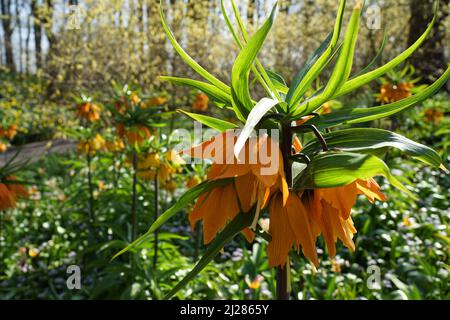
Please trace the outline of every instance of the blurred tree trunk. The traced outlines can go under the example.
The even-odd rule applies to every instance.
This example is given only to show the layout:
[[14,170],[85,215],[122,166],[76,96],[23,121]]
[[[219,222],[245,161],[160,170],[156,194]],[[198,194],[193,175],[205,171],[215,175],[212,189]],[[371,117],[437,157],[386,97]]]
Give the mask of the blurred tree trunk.
[[[435,80],[439,72],[445,68],[447,63],[445,57],[445,30],[442,22],[448,17],[449,13],[444,4],[441,1],[441,6],[437,21],[430,35],[418,51],[412,56],[412,63],[420,75],[429,81]],[[417,39],[426,29],[433,16],[434,10],[434,0],[410,0],[411,20],[410,18],[409,28],[408,45],[412,45]]]
[[256,4],[256,0],[250,0],[248,1],[247,16],[248,24],[250,25],[254,25],[255,23],[255,18]]
[[31,25],[32,15],[30,14],[28,15],[27,24],[27,34],[25,42],[25,73],[29,73],[30,63],[30,49],[31,29]]
[[16,22],[18,30],[19,44],[19,72],[23,72],[24,71],[23,64],[23,52],[24,54],[23,45],[22,25],[21,17],[20,15],[21,5],[20,0],[15,0],[15,8]]
[[7,67],[13,72],[17,71],[16,70],[14,59],[13,51],[12,38],[13,30],[11,20],[11,0],[0,0],[0,11],[3,17],[2,19],[3,34],[4,46],[6,62]]
[[33,21],[34,40],[35,46],[35,61],[36,67],[38,70],[42,68],[42,31],[39,10],[39,4],[37,0],[31,0],[31,9]]

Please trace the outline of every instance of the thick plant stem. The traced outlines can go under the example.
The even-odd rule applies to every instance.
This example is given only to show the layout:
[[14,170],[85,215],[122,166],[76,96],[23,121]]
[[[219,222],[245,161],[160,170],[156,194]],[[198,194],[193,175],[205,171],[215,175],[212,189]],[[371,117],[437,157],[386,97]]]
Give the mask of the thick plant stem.
[[131,217],[131,226],[132,228],[131,233],[132,241],[136,240],[137,232],[137,179],[137,153],[135,149],[133,149],[132,156],[133,177],[132,184],[132,196]]
[[[281,150],[283,158],[284,163],[283,163],[286,180],[290,190],[292,187],[293,182],[292,177],[292,161],[290,160],[292,145],[292,132],[290,123],[289,122],[282,125]],[[288,270],[287,266],[283,267],[278,267],[276,276],[277,288],[277,300],[289,300],[288,283]],[[288,256],[286,264],[290,263]]]
[[[159,215],[159,186],[158,175],[156,175],[154,179],[154,200],[155,218],[154,222],[158,219]],[[159,243],[158,236],[158,230],[156,230],[154,234],[154,251],[153,264],[153,268],[156,268],[158,256],[158,247]]]

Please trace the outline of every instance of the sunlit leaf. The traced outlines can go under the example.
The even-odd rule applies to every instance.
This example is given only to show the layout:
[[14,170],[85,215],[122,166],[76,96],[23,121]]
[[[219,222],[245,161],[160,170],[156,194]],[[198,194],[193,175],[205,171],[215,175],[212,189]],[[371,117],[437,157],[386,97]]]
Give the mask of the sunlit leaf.
[[[369,128],[356,128],[337,131],[323,135],[329,148],[336,148],[348,152],[372,151],[387,147],[396,148],[417,159],[434,167],[439,168],[442,164],[442,160],[438,153],[428,147],[418,143],[398,134],[385,130]],[[310,155],[320,151],[322,148],[320,144],[316,139],[307,144],[301,152]]]

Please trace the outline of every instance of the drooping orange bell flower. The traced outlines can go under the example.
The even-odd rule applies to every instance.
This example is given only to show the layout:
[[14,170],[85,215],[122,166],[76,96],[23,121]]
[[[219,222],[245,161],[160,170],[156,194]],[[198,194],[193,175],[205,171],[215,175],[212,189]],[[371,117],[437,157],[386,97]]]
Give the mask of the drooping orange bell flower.
[[7,183],[0,183],[0,211],[16,207],[16,201],[18,197],[27,197],[28,193],[26,189],[20,184],[13,182],[17,179],[11,176],[4,179],[7,181],[12,181]]
[[[234,152],[234,146],[236,142],[236,136],[233,131],[228,131],[200,145],[192,148],[184,152],[192,157],[204,159],[208,158],[215,159],[207,174],[207,180],[233,179],[233,182],[205,193],[198,199],[189,218],[193,227],[198,220],[203,220],[204,240],[205,244],[209,243],[224,226],[240,212],[246,213],[256,206],[255,220],[251,227],[255,227],[261,209],[267,206],[270,195],[279,190],[283,196],[283,202],[286,203],[288,195],[288,189],[283,170],[283,160],[277,144],[266,135],[258,138],[250,138],[236,159]],[[248,240],[252,240],[255,234],[249,229],[245,229],[244,234]]]
[[[336,253],[335,244],[338,238],[351,250],[356,249],[352,238],[356,231],[350,216],[351,210],[355,204],[358,195],[365,194],[372,203],[376,200],[385,201],[386,197],[381,193],[379,185],[372,178],[367,180],[357,180],[348,185],[334,188],[309,190],[299,193],[290,190],[288,201],[284,207],[279,194],[272,196],[269,208],[270,217],[269,232],[272,238],[268,248],[269,263],[270,267],[283,266],[287,263],[289,251],[293,247],[298,251],[301,245],[303,254],[317,267],[319,263],[315,246],[316,239],[321,233],[324,237],[330,258],[334,258]],[[303,147],[296,137],[293,142],[293,148],[297,154]]]
[[286,205],[283,205],[282,195],[278,193],[271,199],[269,210],[270,216],[269,233],[272,238],[268,246],[269,265],[272,267],[279,266],[284,267],[287,261],[289,252],[293,245],[298,252],[301,246],[303,254],[317,267],[319,263],[315,244],[317,235],[315,234],[311,214],[307,210],[298,196],[294,191],[290,191]]

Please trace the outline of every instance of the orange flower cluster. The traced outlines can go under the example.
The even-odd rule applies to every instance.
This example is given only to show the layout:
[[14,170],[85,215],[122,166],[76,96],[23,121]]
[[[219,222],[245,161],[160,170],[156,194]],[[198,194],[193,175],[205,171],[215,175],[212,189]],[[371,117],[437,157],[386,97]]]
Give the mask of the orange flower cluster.
[[411,96],[412,95],[411,91],[414,86],[414,84],[410,82],[394,84],[388,82],[382,85],[378,99],[381,103],[391,103],[402,100]]
[[14,139],[17,133],[17,125],[15,124],[13,124],[6,128],[0,125],[0,138],[2,138],[2,137],[7,139],[10,140]]
[[432,123],[437,124],[441,122],[444,116],[444,113],[434,108],[429,108],[425,110],[424,115],[426,121]]
[[27,197],[28,193],[26,189],[22,185],[13,182],[17,180],[16,177],[11,176],[5,178],[5,182],[9,183],[0,183],[0,211],[2,211],[11,208],[15,208],[16,204],[17,198],[22,197]]
[[99,106],[95,104],[87,102],[78,105],[77,107],[76,116],[81,119],[84,119],[90,122],[95,122],[100,120],[100,116],[101,110]]
[[141,156],[138,160],[138,175],[141,179],[146,180],[152,180],[158,177],[158,180],[162,183],[162,187],[169,191],[174,191],[177,186],[173,179],[173,175],[179,171],[181,165],[185,164],[184,160],[173,150],[169,150],[164,156],[163,160],[158,153],[151,153],[145,156]]
[[145,103],[144,102],[144,107],[148,107],[161,106],[166,104],[167,103],[167,99],[164,97],[160,96],[158,97],[154,97],[150,99]]
[[[230,178],[232,182],[205,192],[198,199],[189,217],[192,229],[199,220],[203,220],[204,244],[211,242],[219,231],[240,212],[247,213],[256,208],[255,218],[252,229],[256,227],[260,210],[268,207],[270,217],[269,232],[272,239],[268,245],[269,266],[285,266],[292,246],[298,251],[301,249],[303,253],[316,267],[319,263],[316,247],[316,238],[323,234],[330,258],[336,255],[335,243],[339,238],[349,249],[354,250],[353,236],[356,232],[350,214],[358,195],[365,194],[372,203],[377,199],[381,201],[387,200],[374,179],[358,180],[346,186],[326,189],[306,190],[299,192],[288,189],[283,169],[283,160],[280,151],[278,157],[278,171],[267,174],[261,174],[268,161],[260,161],[261,149],[267,147],[269,158],[273,162],[277,157],[272,157],[272,151],[277,151],[278,145],[268,137],[251,138],[247,142],[236,163],[229,162],[233,158],[234,134],[225,133],[184,152],[193,157],[217,159],[218,154],[224,162],[214,161],[207,175],[208,180],[220,180]],[[250,228],[243,232],[249,242],[254,238],[254,233]],[[298,153],[302,147],[298,139],[294,139],[293,147]],[[257,163],[250,163],[249,159],[258,159]]]
[[141,102],[141,100],[139,96],[135,93],[131,93],[130,97],[129,95],[129,100],[124,96],[117,100],[115,104],[116,104],[116,110],[123,115],[130,106],[129,102],[127,101],[131,101],[132,104],[137,105]]
[[113,139],[115,140],[108,140],[105,142],[105,146],[106,150],[112,153],[117,153],[122,151],[126,148],[125,147],[123,140],[118,138]]
[[193,104],[193,110],[197,112],[205,112],[208,108],[208,104],[209,100],[208,96],[202,93],[198,93],[195,98],[195,100]]
[[[272,194],[278,190],[282,192],[285,202],[288,195],[288,188],[283,169],[283,163],[278,145],[267,136],[249,139],[240,154],[236,162],[233,161],[234,157],[233,147],[236,141],[235,133],[227,132],[209,141],[184,152],[192,157],[198,157],[203,159],[210,158],[216,159],[210,169],[207,175],[208,180],[217,180],[233,178],[233,182],[206,192],[199,197],[189,217],[193,229],[198,220],[203,220],[204,242],[209,243],[222,228],[240,212],[247,213],[256,205],[255,220],[253,224],[255,226],[261,209],[266,207]],[[242,232],[249,242],[255,237],[253,231],[247,229]],[[274,162],[278,162],[275,170],[268,174],[264,174],[265,169],[271,168]],[[268,160],[259,158],[261,154],[267,155]],[[217,208],[220,202],[220,209]]]
[[86,154],[95,154],[96,152],[105,148],[105,141],[101,135],[97,134],[96,136],[88,140],[79,142],[79,143],[77,147],[78,152]]
[[151,132],[149,128],[144,125],[137,124],[129,128],[126,128],[124,124],[117,124],[116,129],[117,135],[121,138],[126,138],[126,139],[130,144],[135,145],[140,145],[145,142],[149,140],[151,136]]

